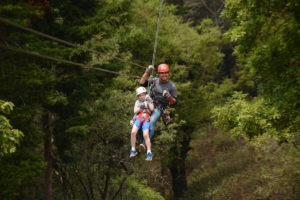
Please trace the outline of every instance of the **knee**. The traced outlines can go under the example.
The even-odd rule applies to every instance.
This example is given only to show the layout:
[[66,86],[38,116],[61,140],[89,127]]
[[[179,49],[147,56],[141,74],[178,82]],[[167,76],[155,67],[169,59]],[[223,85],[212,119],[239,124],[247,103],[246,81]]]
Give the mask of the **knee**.
[[136,136],[137,133],[133,131],[131,133],[132,136]]
[[146,140],[150,139],[148,132],[147,134],[144,134],[143,136],[145,141],[148,141]]

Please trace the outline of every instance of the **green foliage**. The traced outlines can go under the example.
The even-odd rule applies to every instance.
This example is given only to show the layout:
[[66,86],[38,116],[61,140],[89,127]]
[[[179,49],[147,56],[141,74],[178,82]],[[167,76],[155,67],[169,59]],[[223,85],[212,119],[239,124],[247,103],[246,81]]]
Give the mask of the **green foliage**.
[[[176,82],[185,82],[192,77],[194,81],[201,79],[204,83],[206,79],[211,79],[214,75],[218,74],[217,65],[222,62],[223,54],[219,52],[222,41],[221,30],[213,26],[211,20],[205,20],[196,29],[191,27],[189,23],[184,23],[181,19],[173,15],[175,7],[164,4],[163,11],[160,23],[157,51],[155,65],[162,63],[168,63],[171,67],[172,80]],[[133,58],[146,66],[151,62],[157,22],[157,14],[159,10],[159,2],[155,1],[151,1],[143,2],[137,1],[132,4],[131,11],[131,21],[123,27],[119,28],[116,32],[118,36],[119,40],[122,45],[122,50],[130,52]]]
[[265,199],[269,198],[276,199],[299,199],[299,168],[298,170],[299,162],[299,152],[291,144],[286,144],[279,146],[277,142],[267,136],[262,136],[254,140],[252,144],[255,149],[253,154],[255,158],[248,168],[237,174],[235,174],[222,182],[219,188],[215,191],[214,198],[217,199]]
[[[46,165],[43,160],[42,156],[36,154],[29,151],[25,148],[20,147],[14,154],[7,156],[3,157],[0,162],[0,196],[10,200],[17,199],[20,197],[24,199],[36,199],[41,197],[36,194],[42,194],[43,192],[41,186],[40,180],[39,179],[40,175],[44,172]],[[36,187],[36,191],[34,192],[30,189],[31,185]]]
[[[299,3],[293,0],[283,1],[268,1],[262,2],[253,0],[241,1],[231,1],[227,1],[223,15],[232,21],[232,27],[226,34],[232,41],[237,43],[234,52],[237,57],[241,71],[239,73],[241,79],[247,79],[239,82],[251,83],[250,79],[255,82],[258,90],[258,94],[271,103],[278,111],[281,115],[280,121],[276,127],[280,129],[279,139],[286,137],[284,132],[294,126],[294,120],[299,117],[299,68],[299,34]],[[294,131],[287,134],[294,138],[298,138]]]
[[214,80],[220,72],[218,68],[217,68],[219,64],[223,61],[224,54],[220,51],[221,45],[224,43],[222,37],[220,28],[214,26],[211,20],[210,19],[206,19],[201,22],[201,24],[197,27],[196,28],[200,37],[200,40],[198,45],[197,46],[198,49],[195,51],[200,53],[200,57],[196,58],[195,56],[194,60],[200,59],[199,60],[203,68],[202,75],[201,73],[201,78],[203,82],[207,82],[209,80]]
[[[0,158],[4,156],[5,155],[10,154],[16,151],[16,147],[20,142],[23,136],[24,136],[22,132],[12,127],[9,121],[4,115],[0,115]],[[14,104],[11,102],[6,102],[2,100],[0,100],[0,112],[6,114],[10,113],[13,109]]]
[[[247,144],[245,144],[243,140],[238,140],[228,134],[209,134],[193,141],[191,145],[192,149],[187,159],[188,189],[185,193],[184,198],[188,200],[197,199],[214,199],[216,196],[216,192],[221,188],[222,182],[234,175],[245,171],[254,159],[251,150]],[[234,199],[231,195],[229,199]]]
[[199,89],[194,89],[189,82],[185,84],[180,84],[177,88],[179,92],[179,97],[178,104],[176,109],[182,118],[186,121],[189,126],[201,126],[201,122],[206,121],[207,113],[208,109],[207,107],[207,103],[203,97],[204,93]]
[[[124,170],[120,162],[128,156],[127,153],[129,149],[129,135],[130,129],[129,124],[129,120],[132,116],[132,109],[134,102],[134,92],[124,95],[121,91],[108,89],[104,92],[102,97],[92,101],[87,101],[80,106],[79,115],[76,119],[76,124],[73,120],[69,122],[68,128],[63,136],[57,136],[57,146],[61,148],[56,152],[58,160],[58,173],[56,178],[64,180],[67,184],[63,186],[71,193],[65,192],[68,197],[74,195],[78,198],[92,198],[100,199],[111,198],[118,193],[119,188],[123,185],[128,172]],[[68,145],[59,143],[66,139]],[[129,119],[127,120],[119,120],[121,119]]]
[[[132,109],[135,98],[134,91],[139,82],[131,77],[113,75],[104,72],[89,70],[17,54],[13,52],[1,51],[0,68],[1,72],[0,81],[1,86],[0,93],[17,105],[12,117],[13,126],[23,131],[25,135],[18,157],[11,157],[1,164],[1,178],[7,173],[13,177],[6,182],[4,178],[0,180],[0,197],[6,199],[10,194],[12,198],[43,199],[43,191],[31,189],[44,184],[42,175],[45,165],[42,161],[43,141],[45,128],[53,133],[52,144],[53,152],[53,199],[110,199],[117,198],[161,199],[171,197],[172,190],[185,182],[185,161],[191,139],[198,127],[206,127],[210,122],[210,111],[214,103],[223,103],[236,86],[227,79],[220,85],[210,82],[216,80],[222,80],[218,67],[222,61],[223,55],[220,51],[223,40],[220,29],[213,26],[212,20],[204,20],[195,29],[174,15],[175,7],[164,4],[159,35],[156,63],[167,62],[171,67],[171,78],[177,85],[179,97],[174,123],[165,128],[159,121],[157,128],[157,133],[153,141],[154,162],[146,166],[142,157],[128,164],[129,137],[130,127],[128,123],[133,114]],[[92,0],[87,2],[67,0],[63,2],[53,1],[44,9],[37,6],[30,6],[26,3],[11,3],[7,1],[1,2],[0,12],[14,21],[68,41],[77,43],[79,48],[67,48],[54,42],[11,28],[0,31],[1,36],[24,48],[45,54],[132,75],[140,76],[144,70],[130,64],[131,60],[146,66],[151,62],[159,2],[155,0],[147,1],[133,1],[128,0],[116,1]],[[192,190],[197,191],[196,183],[202,183],[206,180],[215,180],[215,185],[232,174],[232,170],[240,171],[247,161],[247,150],[243,149],[241,153],[236,152],[237,162],[225,153],[217,155],[218,166],[202,176],[196,169],[193,173],[200,176],[201,180],[191,180]],[[218,151],[225,148],[225,139],[215,140]],[[42,114],[46,111],[51,113],[52,119],[46,122],[42,120]],[[293,127],[286,131],[297,131],[299,119],[295,118]],[[217,187],[212,184],[208,186],[213,190]],[[93,49],[98,52],[89,52],[86,48]],[[165,184],[165,174],[169,184]],[[134,174],[130,176],[132,167]],[[232,164],[226,163],[227,158]],[[229,140],[228,144],[235,143]],[[206,187],[201,192],[205,193]]]
[[150,200],[164,200],[164,199],[160,194],[149,187],[140,182],[139,182],[132,178],[129,178],[126,182],[126,188],[123,198],[133,199]]
[[199,84],[199,78],[202,84],[206,82],[206,81],[210,80],[219,73],[217,68],[218,64],[222,61],[223,55],[219,50],[219,48],[222,43],[220,30],[212,25],[211,20],[204,20],[196,29],[192,29],[188,24],[185,24],[177,19],[171,18],[164,19],[167,21],[162,21],[162,26],[160,42],[159,51],[158,63],[168,61],[171,63],[184,63],[190,76],[186,79],[182,80],[185,77],[180,77],[181,81],[187,81],[187,79],[190,78],[196,82],[195,84]]
[[273,127],[274,122],[280,118],[280,114],[276,108],[268,104],[264,99],[260,98],[254,98],[251,102],[246,100],[247,95],[240,93],[235,93],[229,101],[224,105],[220,107],[215,107],[212,111],[213,116],[215,121],[215,125],[225,131],[230,131],[234,135],[239,136],[243,136],[252,137],[263,134],[276,135],[278,134],[276,129]]
[[223,105],[226,101],[226,99],[232,95],[236,86],[230,79],[225,79],[221,84],[213,83],[215,82],[210,82],[205,85],[201,85],[196,89],[192,87],[190,83],[180,84],[178,88],[180,97],[178,105],[176,109],[182,118],[186,120],[187,124],[196,128],[204,126],[204,124],[211,121],[211,115],[210,111],[214,106],[219,105]]
[[108,64],[104,67],[113,70],[119,70],[121,69],[120,65],[124,65],[125,64],[115,63],[118,59],[113,59],[116,57],[120,58],[121,56],[126,62],[129,52],[125,51],[123,52],[121,44],[121,39],[118,34],[119,29],[123,30],[124,23],[127,23],[130,16],[129,8],[132,2],[133,1],[124,0],[122,1],[114,1],[110,2],[104,1],[99,1],[96,3],[96,7],[94,15],[85,19],[85,24],[79,27],[80,34],[86,36],[86,39],[82,46],[86,49],[91,49],[96,50],[88,53],[83,50],[76,50],[89,54],[90,60],[90,65],[99,65]]
[[227,133],[217,133],[203,136],[197,140],[193,140],[191,145],[192,149],[187,159],[188,187],[183,199],[189,200],[194,199],[265,199],[269,198],[276,199],[297,199],[299,196],[299,152],[293,145],[286,143],[278,146],[278,142],[269,136],[265,135],[255,137],[249,142],[241,138],[233,137]]
[[6,16],[17,20],[18,23],[24,24],[28,23],[28,18],[33,17],[39,17],[41,14],[40,10],[37,9],[31,6],[26,2],[11,2],[4,0],[5,1],[1,1],[0,6],[1,4],[0,12],[2,17]]

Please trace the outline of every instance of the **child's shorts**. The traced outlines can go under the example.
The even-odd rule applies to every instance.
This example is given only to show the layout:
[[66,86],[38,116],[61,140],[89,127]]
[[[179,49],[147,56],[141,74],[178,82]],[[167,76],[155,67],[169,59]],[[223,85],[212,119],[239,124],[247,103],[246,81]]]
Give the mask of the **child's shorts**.
[[144,131],[150,128],[150,120],[145,121],[139,120],[141,119],[136,119],[136,120],[134,124],[139,128],[143,127],[142,128],[142,131]]

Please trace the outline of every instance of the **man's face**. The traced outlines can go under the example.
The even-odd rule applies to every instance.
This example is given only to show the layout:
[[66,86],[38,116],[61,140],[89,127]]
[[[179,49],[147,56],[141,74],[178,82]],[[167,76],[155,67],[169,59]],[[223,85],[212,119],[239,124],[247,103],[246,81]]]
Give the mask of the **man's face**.
[[158,73],[160,79],[164,82],[168,81],[169,77],[169,72],[160,72],[162,73]]

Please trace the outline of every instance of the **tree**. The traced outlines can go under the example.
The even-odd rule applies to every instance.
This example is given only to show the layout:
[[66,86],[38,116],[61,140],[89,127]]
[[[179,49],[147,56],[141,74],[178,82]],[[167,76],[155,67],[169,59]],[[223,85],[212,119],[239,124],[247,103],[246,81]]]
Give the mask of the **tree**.
[[220,14],[223,9],[225,2],[224,0],[216,0],[212,1],[202,0],[190,0],[185,2],[185,6],[190,8],[184,17],[187,19],[192,19],[195,24],[199,23],[201,21],[206,18],[210,18],[214,23],[215,25],[220,27],[226,25],[224,19],[222,19]]
[[[22,132],[16,129],[15,128],[14,130],[9,121],[4,115],[0,115],[0,142],[1,140],[0,147],[0,158],[8,154],[10,154],[16,151],[16,147],[20,142],[21,138],[24,136]],[[9,114],[13,109],[14,104],[11,102],[6,102],[2,100],[0,100],[0,112],[1,112],[5,114]]]
[[[45,198],[70,199],[83,198],[90,199],[97,198],[108,199],[119,198],[128,189],[138,189],[136,196],[140,197],[141,191],[145,191],[157,198],[161,197],[153,189],[172,197],[170,187],[176,190],[176,198],[182,195],[186,187],[185,162],[194,129],[206,120],[208,107],[203,100],[189,112],[183,108],[188,108],[190,102],[197,101],[204,94],[202,84],[221,78],[217,67],[222,60],[223,55],[219,51],[222,40],[219,28],[215,28],[210,20],[204,20],[196,29],[174,16],[175,8],[165,4],[161,25],[156,63],[167,62],[172,67],[172,79],[176,84],[182,97],[178,105],[178,111],[174,123],[168,127],[158,126],[158,134],[154,142],[154,150],[161,153],[161,157],[157,157],[159,163],[159,177],[163,177],[171,171],[174,181],[172,186],[166,186],[150,173],[143,173],[144,162],[138,162],[133,182],[128,169],[118,162],[128,155],[129,139],[126,135],[129,131],[128,120],[132,116],[131,112],[133,99],[131,95],[138,83],[131,75],[140,75],[144,69],[138,69],[132,64],[132,60],[147,66],[151,60],[159,6],[158,1],[92,1],[88,3],[81,1],[55,1],[1,2],[0,12],[8,19],[25,26],[76,44],[78,48],[70,48],[31,33],[21,31],[6,24],[1,23],[5,28],[0,31],[3,47],[21,48],[35,53],[31,56],[1,49],[1,65],[0,90],[1,95],[15,103],[16,109],[11,117],[14,126],[24,132],[24,138],[18,150],[1,163],[0,197],[11,199],[41,199]],[[118,77],[114,74],[92,69],[84,69],[61,62],[56,63],[37,56],[41,54],[122,73]],[[37,185],[44,185],[46,190],[32,190]],[[7,185],[4,174],[10,174]],[[171,149],[173,154],[169,155],[166,149]],[[116,125],[116,116],[121,119]],[[126,197],[130,198],[131,194],[126,192]],[[42,178],[45,169],[46,179]],[[142,183],[136,187],[136,181]]]
[[299,71],[297,67],[299,64],[299,33],[298,28],[299,20],[299,16],[298,12],[299,6],[295,1],[275,1],[269,2],[247,1],[227,1],[224,15],[232,20],[233,27],[226,34],[234,42],[239,42],[234,52],[238,59],[241,70],[251,75],[257,86],[259,95],[261,95],[281,112],[282,114],[279,120],[273,123],[274,128],[278,129],[281,133],[279,139],[283,141],[287,140],[298,145],[299,138],[295,132],[299,127],[297,126],[299,118],[298,108],[299,104],[299,88],[298,77]]

